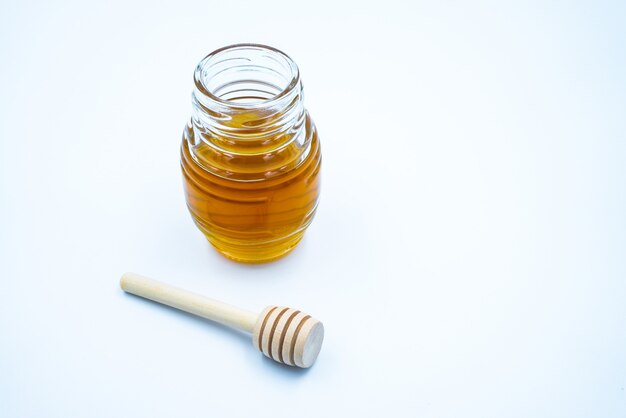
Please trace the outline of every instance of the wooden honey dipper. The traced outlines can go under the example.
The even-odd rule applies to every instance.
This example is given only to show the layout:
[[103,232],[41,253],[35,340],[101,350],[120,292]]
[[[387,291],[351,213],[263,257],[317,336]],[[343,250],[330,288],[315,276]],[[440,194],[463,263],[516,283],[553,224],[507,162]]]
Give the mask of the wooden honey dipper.
[[128,272],[122,275],[120,285],[123,291],[164,304],[251,334],[253,345],[266,356],[278,362],[307,369],[315,362],[322,345],[324,333],[323,324],[309,315],[287,307],[269,306],[258,315],[248,311],[133,273]]

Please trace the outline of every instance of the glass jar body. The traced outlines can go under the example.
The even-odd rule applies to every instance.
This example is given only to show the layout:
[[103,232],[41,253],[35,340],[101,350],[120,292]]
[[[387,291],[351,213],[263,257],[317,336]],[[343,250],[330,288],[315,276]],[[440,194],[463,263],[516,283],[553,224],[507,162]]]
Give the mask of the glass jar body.
[[[298,243],[314,217],[318,202],[320,187],[321,149],[315,125],[303,106],[300,79],[289,91],[281,90],[283,97],[257,98],[239,103],[231,91],[229,100],[214,101],[211,95],[207,101],[206,92],[194,92],[195,112],[184,131],[181,149],[181,162],[187,206],[195,223],[213,246],[226,257],[240,262],[257,263],[271,261],[289,253]],[[241,93],[242,89],[230,88],[249,98],[251,93]]]

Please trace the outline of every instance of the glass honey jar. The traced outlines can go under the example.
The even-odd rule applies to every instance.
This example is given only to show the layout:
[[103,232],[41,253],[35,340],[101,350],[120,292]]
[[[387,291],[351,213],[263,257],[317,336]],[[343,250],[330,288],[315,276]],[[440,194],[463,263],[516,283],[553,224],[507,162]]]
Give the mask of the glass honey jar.
[[298,67],[290,57],[275,48],[254,44],[239,44],[218,49],[207,56],[198,64],[194,76],[195,87],[192,96],[192,117],[184,130],[181,149],[181,163],[186,201],[193,220],[212,245],[226,257],[240,262],[257,263],[271,261],[287,254],[297,245],[315,215],[320,189],[321,150],[316,128],[303,103],[303,89]]

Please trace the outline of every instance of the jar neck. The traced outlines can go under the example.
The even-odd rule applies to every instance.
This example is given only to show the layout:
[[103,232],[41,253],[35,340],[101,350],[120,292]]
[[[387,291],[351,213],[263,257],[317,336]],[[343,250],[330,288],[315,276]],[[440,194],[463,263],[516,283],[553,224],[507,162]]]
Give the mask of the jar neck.
[[192,121],[195,138],[223,151],[240,154],[254,154],[270,152],[294,141],[304,141],[306,113],[303,102],[303,91],[297,66],[287,55],[271,47],[252,44],[242,44],[223,48],[211,53],[198,64],[194,76],[195,86],[192,97],[193,110]]

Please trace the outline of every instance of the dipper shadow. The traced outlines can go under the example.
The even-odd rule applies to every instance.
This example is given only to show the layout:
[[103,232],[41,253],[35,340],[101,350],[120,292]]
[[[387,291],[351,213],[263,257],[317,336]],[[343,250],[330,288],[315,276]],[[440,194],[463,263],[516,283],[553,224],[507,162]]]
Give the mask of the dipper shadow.
[[219,331],[219,332],[233,336],[246,344],[250,344],[250,336],[244,332],[228,327],[217,322],[212,321],[172,307],[135,295],[124,292],[128,296],[140,301],[142,303],[152,306],[157,306],[161,309],[179,317],[183,318],[187,321],[196,324],[208,325],[212,328]]
[[298,378],[307,374],[310,369],[305,369],[286,365],[270,359],[255,349],[252,345],[250,339],[250,335],[245,332],[237,330],[221,324],[163,304],[132,294],[124,292],[125,296],[133,298],[149,306],[157,306],[161,309],[174,315],[183,318],[187,321],[204,326],[208,324],[212,328],[224,334],[240,340],[240,342],[260,356],[263,368],[273,373],[278,373],[281,377],[290,378]]
[[280,377],[290,379],[298,379],[306,375],[310,370],[310,368],[302,368],[290,366],[277,362],[271,359],[260,353],[262,360],[262,365],[264,369],[267,369],[273,373],[280,375]]

